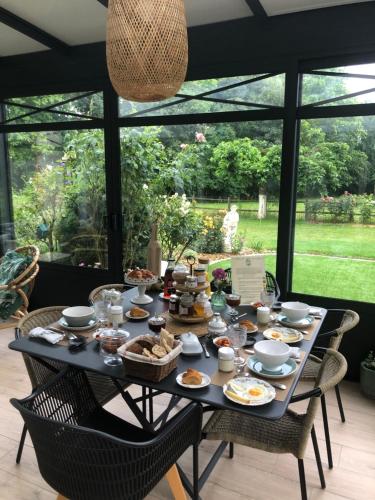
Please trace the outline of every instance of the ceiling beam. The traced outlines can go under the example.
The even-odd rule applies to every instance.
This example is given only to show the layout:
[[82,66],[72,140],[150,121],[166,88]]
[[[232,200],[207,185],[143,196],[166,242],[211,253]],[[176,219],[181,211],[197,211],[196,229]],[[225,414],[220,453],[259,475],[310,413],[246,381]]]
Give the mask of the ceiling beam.
[[19,32],[51,49],[53,49],[66,54],[70,49],[69,45],[46,32],[36,26],[21,18],[9,11],[1,7],[0,8],[0,23],[4,24]]
[[260,0],[245,0],[252,12],[255,17],[266,19],[268,16]]

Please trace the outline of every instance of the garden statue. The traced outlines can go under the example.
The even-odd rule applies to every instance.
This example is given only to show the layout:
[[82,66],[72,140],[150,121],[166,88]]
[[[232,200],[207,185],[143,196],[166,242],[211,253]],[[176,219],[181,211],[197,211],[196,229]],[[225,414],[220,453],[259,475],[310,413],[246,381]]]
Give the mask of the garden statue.
[[223,222],[224,245],[224,249],[227,253],[232,251],[232,246],[233,240],[236,234],[239,220],[239,215],[237,211],[237,205],[231,205],[230,209],[225,216]]

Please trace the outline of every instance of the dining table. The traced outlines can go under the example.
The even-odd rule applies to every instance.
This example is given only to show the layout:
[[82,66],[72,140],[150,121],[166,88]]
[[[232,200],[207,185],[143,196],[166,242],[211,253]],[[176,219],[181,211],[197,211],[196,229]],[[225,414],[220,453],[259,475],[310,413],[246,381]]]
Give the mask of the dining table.
[[[284,415],[291,401],[305,364],[320,331],[327,312],[323,307],[311,325],[310,334],[295,345],[300,348],[303,355],[300,360],[295,374],[281,398],[275,399],[267,404],[258,406],[243,405],[231,401],[225,396],[222,385],[212,383],[205,387],[198,389],[184,388],[176,382],[176,376],[191,367],[212,377],[218,373],[218,351],[210,336],[204,337],[209,357],[203,352],[196,356],[178,355],[177,368],[161,381],[155,382],[126,375],[123,364],[108,367],[100,353],[98,342],[93,339],[87,342],[84,348],[72,351],[65,345],[51,344],[42,339],[19,336],[9,344],[9,349],[23,353],[38,359],[58,361],[85,371],[91,371],[109,377],[115,382],[125,401],[143,427],[154,428],[165,421],[171,411],[181,399],[198,402],[208,409],[219,409],[230,410],[265,419],[279,419]],[[152,315],[158,314],[168,314],[168,301],[161,298],[159,290],[147,292],[153,299],[152,303],[141,306]],[[120,327],[129,332],[131,338],[151,333],[146,319],[142,321],[129,320]],[[162,415],[154,419],[151,401],[159,394],[170,394],[170,401]],[[125,313],[133,307],[132,300],[137,294],[137,287],[124,291],[122,295],[122,304]],[[245,315],[242,319],[248,319],[256,324],[256,312],[250,305],[241,305],[237,307],[239,315]],[[125,384],[142,386],[142,397],[134,398],[127,389]],[[181,476],[188,493],[192,496],[192,487],[184,472],[180,469]],[[215,464],[228,443],[222,443],[213,457]],[[210,470],[206,468],[200,479],[200,489],[214,466],[214,462]],[[261,326],[254,335],[256,341],[264,339]],[[186,332],[194,330],[194,324],[186,324]],[[222,316],[229,318],[227,312],[223,311]],[[142,402],[141,408],[137,405]]]

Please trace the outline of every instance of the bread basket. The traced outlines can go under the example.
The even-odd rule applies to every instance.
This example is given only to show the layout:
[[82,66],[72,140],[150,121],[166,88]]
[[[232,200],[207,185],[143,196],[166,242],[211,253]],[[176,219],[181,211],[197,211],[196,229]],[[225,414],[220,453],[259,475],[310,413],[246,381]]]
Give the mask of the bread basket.
[[182,350],[182,343],[175,339],[172,351],[162,358],[158,359],[152,359],[146,356],[128,351],[129,347],[140,340],[147,340],[154,337],[146,335],[133,338],[119,348],[118,352],[122,358],[126,375],[134,377],[140,378],[154,382],[159,382],[170,374],[177,366],[177,358]]

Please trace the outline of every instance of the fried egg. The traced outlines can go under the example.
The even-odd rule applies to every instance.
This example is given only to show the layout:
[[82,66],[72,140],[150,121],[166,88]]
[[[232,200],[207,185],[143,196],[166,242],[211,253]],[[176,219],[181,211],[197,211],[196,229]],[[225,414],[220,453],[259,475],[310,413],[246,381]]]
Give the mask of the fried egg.
[[283,338],[283,337],[282,333],[275,331],[274,330],[271,334],[271,336],[273,339],[277,339],[278,340]]
[[256,385],[249,388],[248,387],[247,393],[251,400],[253,401],[257,401],[265,399],[267,395],[267,389],[260,385]]

